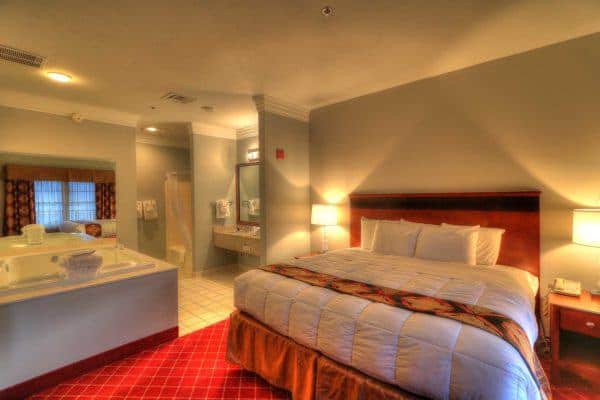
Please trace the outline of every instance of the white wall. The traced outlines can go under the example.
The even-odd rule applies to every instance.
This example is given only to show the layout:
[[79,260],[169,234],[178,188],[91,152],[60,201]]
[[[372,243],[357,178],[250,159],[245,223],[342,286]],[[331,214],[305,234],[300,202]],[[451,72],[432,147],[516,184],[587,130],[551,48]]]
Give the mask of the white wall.
[[[292,257],[305,254],[310,251],[310,212],[308,123],[268,112],[262,111],[259,114],[259,135],[261,158],[260,178],[262,263],[272,263],[286,260]],[[276,159],[276,148],[284,149],[285,157],[282,161]]]
[[235,180],[236,149],[235,140],[196,134],[192,134],[192,166],[194,230],[194,267],[196,271],[206,270],[228,264],[236,264],[237,254],[213,246],[212,229],[214,224],[236,224],[235,204],[232,204],[231,217],[224,219],[215,219],[215,202],[219,199],[228,199],[235,203]]
[[116,166],[117,218],[119,240],[128,247],[137,249],[137,232],[135,202],[136,198],[136,171],[135,132],[134,128],[88,121],[78,124],[65,117],[30,111],[14,109],[0,106],[0,152],[21,153],[81,159],[93,159],[114,161]]
[[[327,201],[340,204],[341,225],[330,233],[330,247],[348,246],[348,225],[347,194],[354,192],[409,192],[496,191],[534,189],[542,189],[541,206],[541,285],[543,294],[553,278],[559,276],[580,281],[590,289],[598,279],[600,268],[597,261],[600,250],[571,244],[572,208],[597,206],[600,195],[600,116],[598,105],[600,58],[600,38],[599,34],[487,63],[438,77],[424,80],[315,110],[311,114],[310,139],[310,161],[312,202]],[[313,230],[312,245],[315,250],[320,246],[320,234]]]

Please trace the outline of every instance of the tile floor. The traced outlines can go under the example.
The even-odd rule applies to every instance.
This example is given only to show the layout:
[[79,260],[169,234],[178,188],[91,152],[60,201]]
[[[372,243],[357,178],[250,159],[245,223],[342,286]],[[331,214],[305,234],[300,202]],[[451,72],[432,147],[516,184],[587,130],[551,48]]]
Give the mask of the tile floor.
[[220,321],[226,319],[233,310],[233,279],[245,271],[234,265],[221,267],[212,271],[196,274],[190,277],[180,277],[179,282],[179,334],[182,336]]

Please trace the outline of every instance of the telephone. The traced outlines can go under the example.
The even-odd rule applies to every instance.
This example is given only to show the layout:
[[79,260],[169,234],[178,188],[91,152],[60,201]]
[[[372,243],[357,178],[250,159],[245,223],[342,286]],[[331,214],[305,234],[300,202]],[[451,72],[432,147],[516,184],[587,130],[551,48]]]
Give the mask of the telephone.
[[572,281],[560,278],[555,278],[554,282],[551,288],[553,292],[560,294],[572,296],[581,296],[581,283],[576,281]]

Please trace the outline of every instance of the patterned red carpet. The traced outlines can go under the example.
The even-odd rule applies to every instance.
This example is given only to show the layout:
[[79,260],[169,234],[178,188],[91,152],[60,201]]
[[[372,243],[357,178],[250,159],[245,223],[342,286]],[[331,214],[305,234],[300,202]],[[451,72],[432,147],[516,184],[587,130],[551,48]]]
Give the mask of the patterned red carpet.
[[[103,367],[44,391],[29,398],[31,399],[66,400],[137,400],[164,399],[168,400],[225,399],[288,399],[287,393],[269,386],[265,381],[250,373],[240,370],[237,366],[226,361],[225,354],[228,320],[226,320],[177,339],[171,342]],[[567,381],[564,386],[553,387],[554,400],[584,400],[600,398],[595,390]]]
[[103,367],[30,397],[30,399],[67,400],[109,400],[128,400],[171,399],[175,400],[208,399],[288,399],[287,393],[272,387],[255,375],[241,370],[237,366],[226,361],[225,356],[228,320],[226,320],[177,339],[171,342]]

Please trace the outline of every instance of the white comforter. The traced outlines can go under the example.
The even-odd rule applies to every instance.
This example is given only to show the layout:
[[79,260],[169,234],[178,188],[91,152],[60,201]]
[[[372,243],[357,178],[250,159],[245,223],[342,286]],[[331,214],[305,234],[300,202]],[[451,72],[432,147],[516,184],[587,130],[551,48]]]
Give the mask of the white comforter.
[[[261,270],[253,270],[239,276],[235,282],[234,296],[235,306],[281,333],[342,363],[353,367],[369,375],[417,394],[436,399],[540,399],[538,388],[520,354],[509,344],[494,335],[456,321],[401,309],[325,289]],[[511,317],[523,327],[533,344],[537,335],[537,326],[534,312],[536,279],[524,271],[508,267],[478,267],[395,256],[381,255],[358,249],[344,249],[309,258],[293,260],[290,264],[316,271],[387,287],[405,290],[487,307]]]

